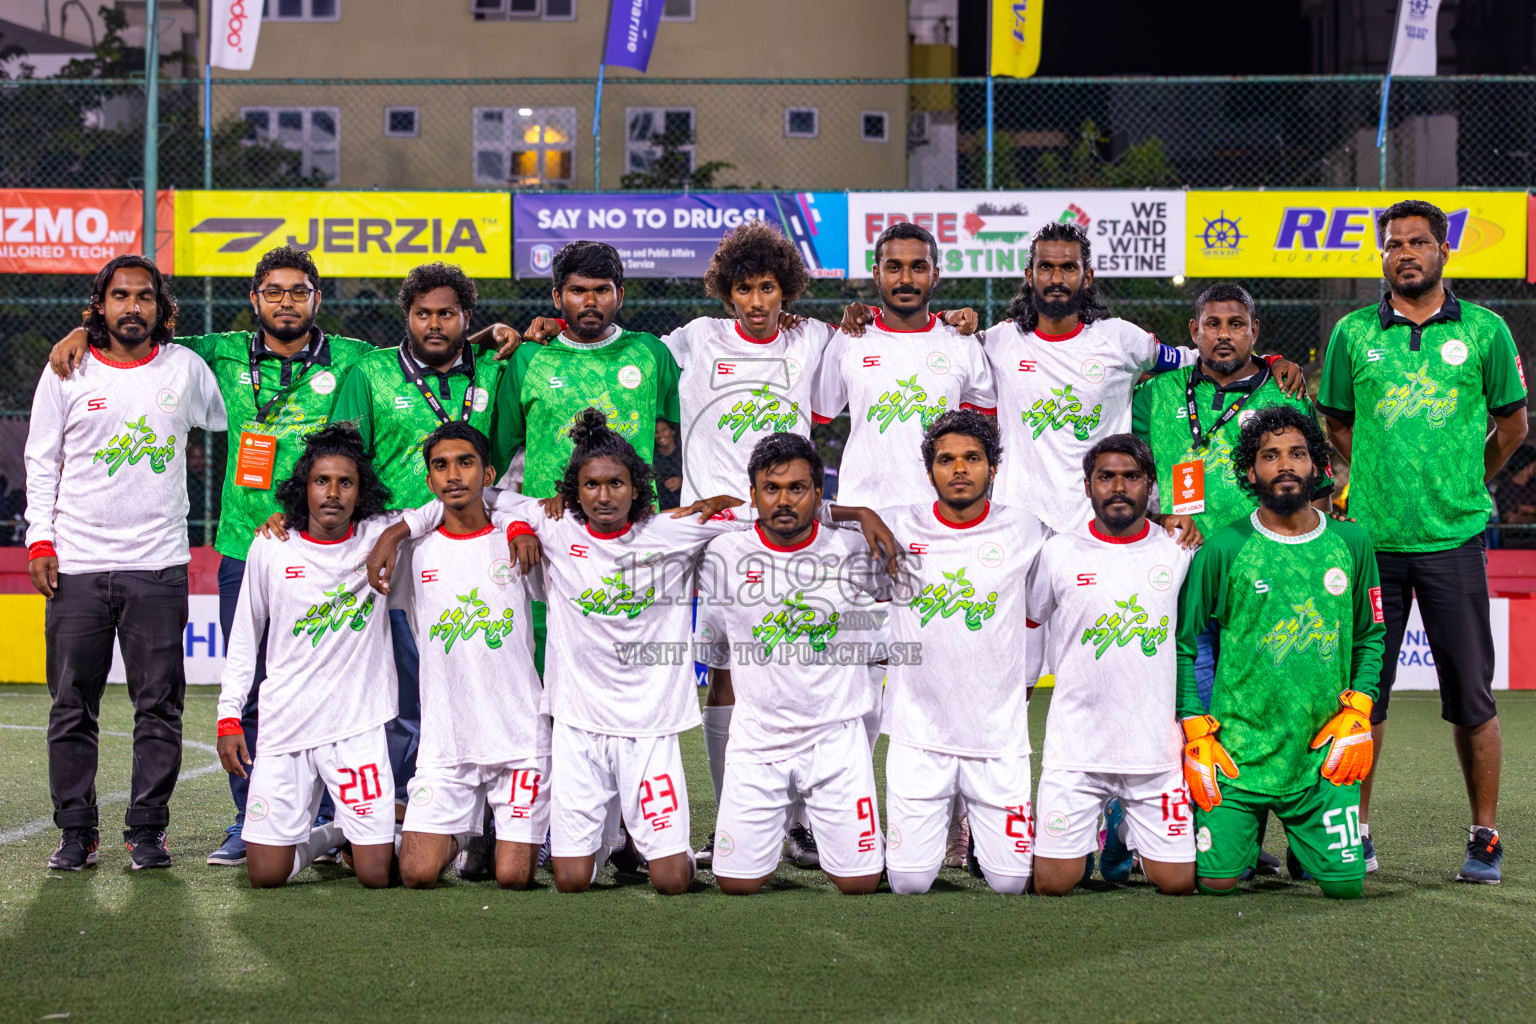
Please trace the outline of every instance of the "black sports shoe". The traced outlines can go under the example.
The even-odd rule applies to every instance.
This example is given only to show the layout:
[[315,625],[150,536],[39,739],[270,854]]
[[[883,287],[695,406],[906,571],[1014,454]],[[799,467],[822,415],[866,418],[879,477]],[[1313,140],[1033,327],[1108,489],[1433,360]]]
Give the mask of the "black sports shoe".
[[1467,858],[1462,868],[1455,877],[1455,881],[1482,884],[1501,884],[1501,862],[1504,852],[1497,830],[1485,827],[1475,826],[1470,831],[1467,846]]
[[976,854],[974,831],[967,829],[967,842],[965,860],[965,868],[969,875],[976,878],[985,880],[985,875]]
[[1261,848],[1252,870],[1255,875],[1268,876],[1278,876],[1280,872],[1280,861],[1276,856]]
[[820,867],[819,850],[810,826],[797,823],[788,830],[786,856],[792,863],[803,869],[815,869]]
[[485,881],[494,877],[495,869],[495,836],[479,835],[469,839],[464,848],[455,857],[455,868],[457,876],[464,881]]
[[707,869],[712,868],[715,844],[715,837],[712,833],[704,846],[695,852],[695,863],[697,868]]
[[1296,881],[1307,881],[1312,880],[1312,876],[1303,868],[1292,848],[1288,848],[1286,856],[1286,869],[1291,878]]
[[622,845],[610,854],[609,861],[618,873],[629,875],[639,874],[641,868],[646,866],[646,860],[638,851],[631,836],[626,828],[621,826]]
[[65,828],[62,832],[59,844],[47,861],[47,869],[79,871],[87,867],[95,867],[98,861],[99,834],[97,828]]
[[170,868],[174,862],[166,846],[166,830],[152,825],[143,825],[124,830],[125,845],[131,855],[131,866],[133,870],[153,868]]

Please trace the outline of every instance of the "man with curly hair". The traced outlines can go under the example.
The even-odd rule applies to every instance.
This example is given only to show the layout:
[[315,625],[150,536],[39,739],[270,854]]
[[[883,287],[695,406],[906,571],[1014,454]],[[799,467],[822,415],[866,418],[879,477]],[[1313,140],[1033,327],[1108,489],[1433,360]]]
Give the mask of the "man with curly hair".
[[[1202,893],[1232,892],[1255,862],[1263,823],[1272,810],[1287,831],[1291,877],[1313,877],[1330,898],[1361,897],[1366,867],[1360,832],[1360,783],[1371,767],[1373,751],[1369,717],[1378,692],[1385,633],[1376,558],[1367,532],[1352,522],[1331,519],[1310,504],[1329,449],[1316,420],[1289,406],[1277,405],[1258,411],[1242,429],[1234,461],[1238,478],[1259,503],[1251,514],[1213,533],[1195,557],[1181,594],[1178,627],[1178,712],[1183,725],[1185,783],[1196,810],[1197,876]],[[1208,710],[1199,698],[1194,668],[1198,635],[1213,618],[1221,629],[1221,651]]]
[[[385,726],[396,715],[397,698],[388,621],[361,568],[371,546],[400,513],[386,513],[390,498],[354,427],[340,422],[310,435],[292,473],[276,490],[291,537],[259,536],[252,543],[229,646],[218,706],[218,752],[225,771],[251,779],[244,830],[249,880],[254,888],[280,887],[344,837],[351,845],[351,863],[362,885],[379,889],[390,884],[394,859],[394,785]],[[266,672],[257,701],[263,744],[253,759],[240,722],[255,681],[258,644],[267,633]],[[314,825],[323,793],[329,793],[338,809],[337,822]]]
[[171,866],[165,843],[169,804],[182,760],[181,722],[185,688],[182,642],[188,614],[188,498],[183,453],[190,429],[223,430],[227,413],[216,382],[204,362],[172,340],[177,307],[157,266],[142,255],[124,255],[106,264],[95,279],[84,321],[90,350],[77,371],[66,381],[45,368],[35,392],[25,450],[29,563],[32,584],[46,598],[47,682],[52,700],[48,731],[50,791],[61,839],[48,867],[76,871],[97,863],[99,813],[95,783],[98,760],[98,715],[116,638],[120,642],[135,719],[132,785],[123,834],[135,869]]

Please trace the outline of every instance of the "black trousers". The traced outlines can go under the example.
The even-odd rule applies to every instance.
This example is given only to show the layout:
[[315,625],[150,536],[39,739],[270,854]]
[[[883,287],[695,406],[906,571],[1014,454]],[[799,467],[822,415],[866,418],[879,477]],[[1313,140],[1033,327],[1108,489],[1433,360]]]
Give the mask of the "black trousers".
[[45,622],[47,681],[53,699],[48,728],[50,789],[58,827],[97,827],[99,819],[95,781],[98,765],[99,713],[116,637],[125,661],[128,696],[135,709],[131,793],[124,824],[164,827],[169,821],[168,805],[179,774],[182,751],[182,716],[185,696],[184,639],[188,615],[188,566],[182,565],[155,571],[120,571],[60,575],[55,597],[47,602]]
[[1471,728],[1482,724],[1498,714],[1492,688],[1495,660],[1486,572],[1487,554],[1482,533],[1455,548],[1427,553],[1377,552],[1386,634],[1379,697],[1373,709],[1372,722],[1385,722],[1412,601],[1416,599],[1437,672],[1444,721]]

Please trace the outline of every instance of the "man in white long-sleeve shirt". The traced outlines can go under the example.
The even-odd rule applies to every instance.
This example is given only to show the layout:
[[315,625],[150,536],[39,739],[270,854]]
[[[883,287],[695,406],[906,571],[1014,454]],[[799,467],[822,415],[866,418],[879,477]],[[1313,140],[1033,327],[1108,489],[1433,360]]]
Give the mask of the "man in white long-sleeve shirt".
[[[351,844],[351,863],[362,885],[379,889],[390,884],[394,856],[395,790],[384,726],[398,713],[397,686],[388,611],[368,586],[366,559],[377,539],[402,513],[384,511],[391,497],[374,470],[355,427],[343,422],[310,434],[291,477],[276,490],[289,533],[286,540],[258,534],[251,548],[235,615],[218,706],[218,754],[227,772],[250,777],[243,836],[247,845],[247,869],[253,888],[278,887],[344,838]],[[266,673],[257,700],[262,744],[253,761],[239,722],[255,681],[257,649],[266,632]],[[312,828],[324,789],[329,790],[337,810],[336,821]]]
[[203,361],[171,341],[176,306],[157,267],[141,255],[114,258],[96,277],[86,321],[91,350],[76,375],[64,382],[45,367],[35,393],[26,448],[28,548],[32,583],[46,598],[47,683],[53,700],[48,729],[50,790],[61,839],[47,866],[77,871],[97,862],[99,816],[95,780],[98,760],[99,710],[116,638],[123,652],[129,696],[135,708],[132,783],[124,836],[134,869],[171,866],[165,842],[169,801],[179,774],[185,679],[182,646],[188,611],[188,497],[182,456],[190,429],[224,430],[227,416],[215,379]]

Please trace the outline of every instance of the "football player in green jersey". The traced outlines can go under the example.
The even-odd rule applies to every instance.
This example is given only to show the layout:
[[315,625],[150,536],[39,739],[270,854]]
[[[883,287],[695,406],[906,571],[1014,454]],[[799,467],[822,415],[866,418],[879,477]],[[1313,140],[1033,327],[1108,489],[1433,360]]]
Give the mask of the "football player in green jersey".
[[[1507,324],[1497,313],[1457,298],[1441,281],[1450,250],[1447,215],[1429,202],[1405,199],[1376,217],[1387,291],[1378,304],[1350,313],[1337,323],[1326,351],[1318,397],[1337,449],[1350,463],[1350,512],[1371,535],[1377,548],[1387,640],[1373,724],[1378,751],[1412,600],[1417,599],[1437,671],[1443,718],[1450,722],[1471,806],[1467,856],[1457,880],[1497,884],[1503,850],[1495,823],[1502,745],[1493,692],[1494,652],[1486,578],[1485,533],[1493,506],[1486,486],[1527,435],[1527,393],[1519,356]],[[1367,821],[1373,779],[1367,776],[1360,804],[1368,870],[1375,870],[1376,854]]]
[[[1291,876],[1315,878],[1330,898],[1358,898],[1363,892],[1365,865],[1360,839],[1358,782],[1371,767],[1371,735],[1368,720],[1377,692],[1384,635],[1375,555],[1367,533],[1354,523],[1332,519],[1309,504],[1327,454],[1327,440],[1313,418],[1284,404],[1259,410],[1243,428],[1234,457],[1236,471],[1260,504],[1255,511],[1212,534],[1195,557],[1181,595],[1178,655],[1178,708],[1186,741],[1183,772],[1196,806],[1197,875],[1202,893],[1231,892],[1255,861],[1262,822],[1272,810],[1287,830]],[[1208,711],[1197,695],[1194,670],[1197,635],[1213,617],[1222,629],[1221,654]]]

